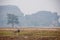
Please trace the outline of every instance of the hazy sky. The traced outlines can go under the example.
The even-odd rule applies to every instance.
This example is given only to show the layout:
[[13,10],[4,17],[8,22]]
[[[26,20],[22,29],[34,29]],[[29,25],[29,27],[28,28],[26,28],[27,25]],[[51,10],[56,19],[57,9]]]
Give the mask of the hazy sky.
[[60,16],[60,0],[0,0],[0,5],[15,5],[19,7],[22,12],[28,15],[34,13],[38,11],[46,11],[57,12]]

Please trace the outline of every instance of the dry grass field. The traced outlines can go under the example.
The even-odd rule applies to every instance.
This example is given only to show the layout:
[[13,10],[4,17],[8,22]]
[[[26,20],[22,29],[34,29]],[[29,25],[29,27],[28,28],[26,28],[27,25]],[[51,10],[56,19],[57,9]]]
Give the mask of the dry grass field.
[[18,29],[14,28],[0,28],[0,40],[60,40],[60,28],[20,28],[20,30],[19,28],[20,32],[17,32]]

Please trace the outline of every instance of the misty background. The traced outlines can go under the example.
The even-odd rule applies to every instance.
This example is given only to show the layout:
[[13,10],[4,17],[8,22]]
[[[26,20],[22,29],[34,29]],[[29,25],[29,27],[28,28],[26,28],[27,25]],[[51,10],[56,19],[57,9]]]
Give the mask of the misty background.
[[[59,24],[60,20],[60,17],[59,19],[60,15],[60,0],[0,0],[0,26],[11,26],[6,24],[7,22],[7,14],[14,14],[19,17],[19,22],[21,22],[17,25],[20,26],[33,26],[31,27],[36,26],[60,26],[60,22]],[[15,26],[17,26],[16,24]]]

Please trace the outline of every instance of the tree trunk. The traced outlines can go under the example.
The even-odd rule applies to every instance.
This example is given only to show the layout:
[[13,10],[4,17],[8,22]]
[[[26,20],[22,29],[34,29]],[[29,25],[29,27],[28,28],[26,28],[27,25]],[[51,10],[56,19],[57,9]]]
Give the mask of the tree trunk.
[[14,28],[14,23],[12,23],[12,28]]

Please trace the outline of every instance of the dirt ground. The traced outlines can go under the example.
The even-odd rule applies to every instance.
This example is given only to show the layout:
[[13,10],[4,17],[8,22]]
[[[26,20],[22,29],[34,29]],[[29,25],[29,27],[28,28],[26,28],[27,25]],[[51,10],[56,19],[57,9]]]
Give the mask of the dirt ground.
[[4,36],[0,36],[0,40],[60,40],[60,38],[56,37],[41,37],[37,38],[33,37],[29,36],[31,37],[22,36],[14,37]]

